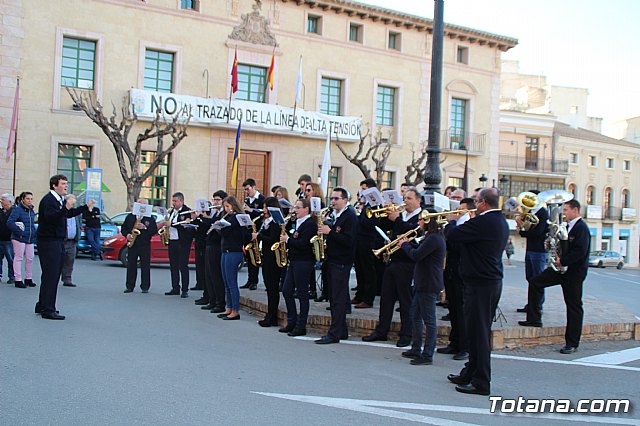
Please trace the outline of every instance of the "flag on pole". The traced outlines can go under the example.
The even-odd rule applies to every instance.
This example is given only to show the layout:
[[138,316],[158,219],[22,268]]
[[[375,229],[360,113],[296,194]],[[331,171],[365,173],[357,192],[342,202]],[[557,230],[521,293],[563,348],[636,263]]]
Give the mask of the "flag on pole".
[[328,132],[326,142],[325,148],[324,157],[321,169],[321,183],[320,185],[324,194],[327,194],[328,187],[329,173],[331,168],[330,145],[330,132]]
[[468,195],[468,149],[466,152],[465,164],[463,177],[462,182],[462,188]]
[[231,72],[231,90],[232,94],[238,91],[238,69],[237,50],[237,46],[236,48],[234,58],[234,60]]
[[234,154],[232,167],[231,186],[233,190],[237,189],[238,169],[239,167],[240,149],[241,121],[243,121],[240,119],[237,130]]
[[6,155],[6,161],[9,161],[14,154],[17,141],[18,116],[19,108],[19,78],[17,82],[12,112],[12,116],[9,136]]
[[272,55],[270,66],[268,73],[267,84],[269,88],[270,91],[273,91],[274,83],[274,79],[275,59],[275,49],[274,47],[274,52]]
[[299,103],[301,101],[302,87],[302,56],[300,56],[299,65],[299,69],[298,76],[296,82],[296,87],[295,104]]

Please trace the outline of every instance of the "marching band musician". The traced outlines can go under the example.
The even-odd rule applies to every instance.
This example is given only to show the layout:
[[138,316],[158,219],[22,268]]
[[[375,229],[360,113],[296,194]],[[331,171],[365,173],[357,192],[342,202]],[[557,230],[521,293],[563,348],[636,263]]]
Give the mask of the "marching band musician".
[[[251,219],[254,219],[260,216],[265,197],[257,191],[255,179],[248,178],[242,183],[246,196],[244,202],[244,212],[250,215]],[[259,280],[259,266],[254,266],[247,257],[248,278],[247,282],[241,288],[245,289],[256,290]],[[260,220],[255,223],[258,228],[261,224],[261,222]]]
[[324,224],[318,228],[318,232],[325,236],[327,247],[325,265],[327,273],[327,281],[330,285],[331,324],[327,334],[314,342],[318,344],[328,344],[337,343],[342,339],[348,339],[348,330],[346,320],[347,310],[350,304],[349,295],[349,281],[351,268],[355,259],[357,227],[357,216],[349,204],[349,195],[346,189],[337,186],[333,191],[330,198],[334,213],[335,220],[332,226]]
[[224,282],[222,278],[220,260],[221,260],[220,235],[210,227],[224,216],[224,211],[222,207],[222,200],[227,197],[227,193],[221,190],[212,193],[212,206],[209,216],[205,215],[200,218],[201,226],[205,231],[205,259],[204,257],[205,271],[203,299],[198,304],[202,304],[201,309],[205,310],[209,310],[213,313],[225,312],[225,297]]
[[280,240],[281,230],[280,226],[274,222],[267,207],[280,208],[278,199],[274,197],[265,198],[263,207],[264,219],[262,226],[258,233],[252,233],[252,240],[258,240],[262,242],[262,270],[263,278],[267,293],[268,303],[267,313],[264,319],[257,322],[262,327],[278,326],[278,321],[277,313],[280,299],[279,287],[281,275],[283,268],[279,267],[276,261],[276,253],[269,249]]
[[177,192],[172,195],[171,199],[173,210],[169,218],[170,227],[169,230],[169,243],[168,250],[170,265],[172,290],[164,294],[167,295],[181,295],[182,298],[187,298],[189,289],[189,270],[188,265],[191,246],[193,238],[193,228],[184,226],[184,222],[190,220],[190,208],[184,204],[184,196],[182,192]]
[[[143,293],[148,293],[150,288],[150,269],[151,247],[150,240],[158,231],[156,222],[154,216],[143,216],[138,224],[136,224],[137,218],[133,213],[129,213],[126,217],[121,229],[121,233],[129,240],[134,227],[140,231],[132,247],[128,248],[127,260],[126,287],[123,293],[130,293],[134,291],[137,275],[138,259],[140,259],[141,277],[141,282],[140,287]],[[141,204],[148,204],[148,200],[141,198],[137,202]]]
[[208,304],[208,296],[205,284],[205,270],[206,266],[205,262],[206,242],[206,234],[208,227],[203,222],[204,212],[199,211],[191,213],[191,224],[197,226],[194,231],[194,248],[195,256],[196,282],[195,286],[190,288],[190,290],[194,290],[203,291],[203,296],[195,301],[195,305],[204,305]]
[[[313,272],[315,258],[310,240],[317,232],[317,225],[310,217],[310,198],[296,200],[294,209],[296,216],[291,235],[281,235],[280,242],[286,243],[288,248],[288,257],[290,262],[287,271],[283,288],[283,294],[287,308],[287,325],[279,330],[279,332],[286,333],[290,336],[299,336],[306,335],[306,325],[309,308],[309,279]],[[300,311],[298,314],[294,294],[294,290],[297,294],[300,306]]]
[[[325,201],[324,193],[320,185],[314,182],[307,182],[304,192],[306,200],[311,200],[312,197],[316,197],[320,198],[321,202],[321,209],[325,208]],[[326,297],[318,296],[317,292],[316,277],[315,272],[313,269],[310,274],[310,284],[309,282],[310,299],[314,299],[314,300],[319,302],[328,298]]]
[[[381,292],[379,322],[373,333],[362,338],[363,341],[386,341],[388,332],[392,321],[394,306],[397,299],[400,304],[401,330],[396,346],[403,347],[411,345],[412,326],[410,316],[411,294],[411,284],[413,277],[413,261],[400,249],[391,255],[391,262],[385,267]],[[416,228],[421,210],[420,205],[422,199],[415,188],[406,189],[404,197],[405,209],[401,214],[396,210],[389,210],[387,219],[381,220],[381,225],[385,228],[390,228],[394,239],[412,229]]]
[[[380,220],[374,216],[369,218],[365,213],[358,216],[357,235],[355,264],[356,282],[357,282],[355,295],[351,302],[355,308],[359,309],[372,307],[377,293],[377,283],[376,258],[373,254],[372,250],[376,247],[380,237],[376,231],[375,226],[379,225]],[[377,186],[375,180],[369,178],[360,182],[360,187],[361,191]]]

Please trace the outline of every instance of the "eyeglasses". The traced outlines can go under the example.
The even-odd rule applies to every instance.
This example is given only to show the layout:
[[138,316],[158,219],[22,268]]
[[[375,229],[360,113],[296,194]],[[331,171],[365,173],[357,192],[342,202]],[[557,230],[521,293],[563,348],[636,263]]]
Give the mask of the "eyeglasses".
[[292,208],[297,209],[303,209],[306,207],[300,206],[295,206]]
[[330,197],[330,200],[338,200],[343,199],[343,197]]
[[304,190],[306,191],[304,192],[310,192],[314,191],[310,188],[308,188]]
[[222,201],[222,199],[220,198],[213,198],[212,201]]

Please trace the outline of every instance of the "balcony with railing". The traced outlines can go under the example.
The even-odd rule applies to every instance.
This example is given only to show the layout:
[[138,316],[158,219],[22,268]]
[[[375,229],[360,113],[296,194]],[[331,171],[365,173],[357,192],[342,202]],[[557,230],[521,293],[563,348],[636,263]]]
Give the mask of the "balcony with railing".
[[442,151],[465,154],[467,147],[470,155],[479,155],[485,152],[486,138],[486,134],[482,134],[469,132],[458,132],[450,130],[443,130],[441,136],[441,147]]
[[603,215],[604,219],[615,220],[621,220],[622,218],[622,212],[621,208],[612,206],[608,207],[603,207]]
[[533,173],[551,173],[568,174],[568,160],[535,159],[530,159],[523,156],[507,155],[499,155],[499,167],[500,171],[532,172]]

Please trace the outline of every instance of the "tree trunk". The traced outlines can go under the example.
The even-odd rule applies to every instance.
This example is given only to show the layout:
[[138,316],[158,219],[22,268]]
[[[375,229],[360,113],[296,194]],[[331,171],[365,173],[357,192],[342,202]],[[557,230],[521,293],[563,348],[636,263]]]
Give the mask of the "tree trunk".
[[142,186],[142,181],[135,181],[131,180],[127,186],[127,204],[126,211],[131,212],[133,207],[134,202],[136,202],[139,198]]

